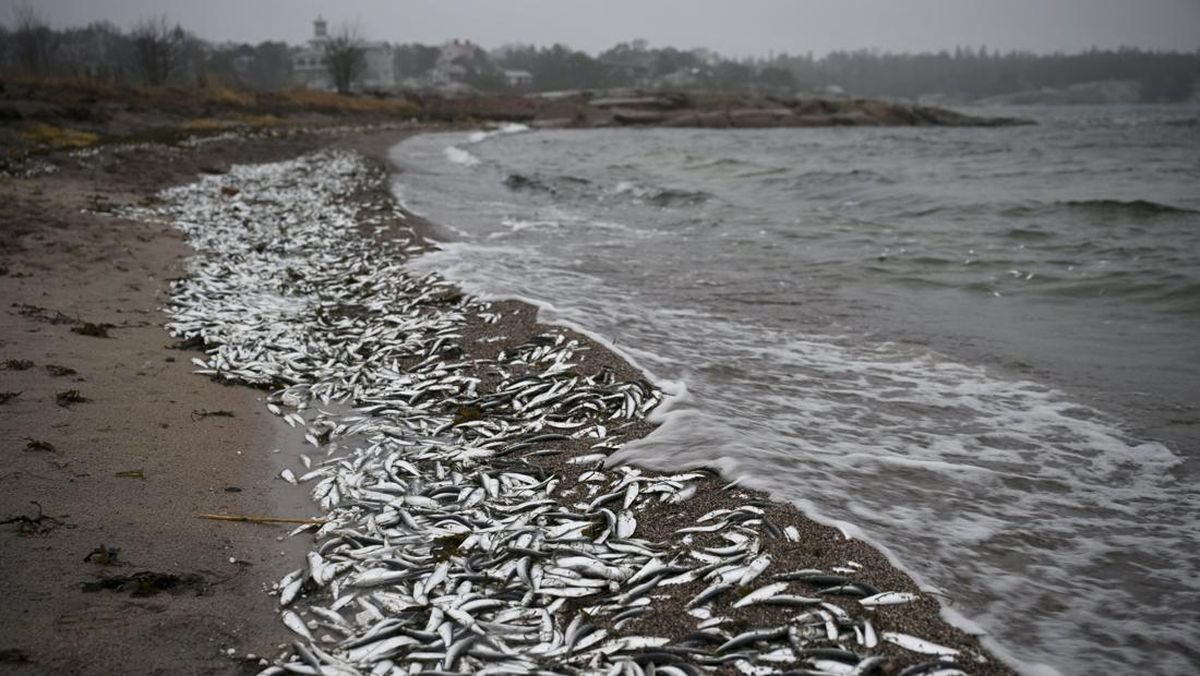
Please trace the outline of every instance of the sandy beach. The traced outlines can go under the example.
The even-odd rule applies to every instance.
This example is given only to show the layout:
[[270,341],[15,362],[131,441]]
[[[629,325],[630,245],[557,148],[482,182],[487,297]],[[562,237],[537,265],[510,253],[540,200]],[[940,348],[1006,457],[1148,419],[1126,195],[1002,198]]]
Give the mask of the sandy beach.
[[[162,187],[191,180],[202,171],[224,171],[230,163],[279,160],[331,142],[328,137],[248,140],[241,138],[188,150],[159,146],[107,150],[98,163],[56,157],[54,174],[4,180],[1,294],[6,315],[0,340],[0,391],[20,393],[3,402],[0,435],[5,452],[0,495],[4,610],[0,615],[0,664],[29,673],[231,673],[242,669],[224,653],[275,655],[290,636],[277,619],[274,600],[264,592],[307,547],[295,540],[278,541],[291,527],[201,520],[199,513],[274,514],[309,502],[304,492],[278,480],[270,453],[279,426],[260,404],[261,392],[221,385],[192,374],[191,355],[162,330],[161,306],[169,279],[179,275],[187,248],[175,228],[118,219],[106,211],[147,200]],[[155,575],[145,584],[136,579],[112,589],[84,592],[87,585],[136,577],[145,571]],[[61,394],[75,391],[84,401],[55,403]]]
[[[196,517],[205,514],[325,517],[300,488],[278,479],[282,461],[270,451],[302,437],[266,410],[264,390],[228,385],[194,374],[194,355],[163,330],[167,286],[190,252],[180,232],[166,224],[118,217],[127,208],[156,206],[160,189],[226,173],[230,165],[275,162],[327,147],[357,152],[373,170],[343,202],[361,206],[363,238],[395,226],[423,235],[429,226],[395,209],[388,188],[385,154],[409,129],[215,140],[192,147],[148,145],[106,148],[86,156],[50,155],[55,172],[3,180],[1,263],[5,320],[0,338],[0,391],[14,393],[3,402],[0,435],[6,459],[0,474],[0,593],[7,599],[0,617],[0,664],[19,673],[241,673],[261,670],[260,660],[290,656],[295,635],[279,621],[278,599],[266,593],[314,547],[311,535],[286,537],[292,526],[213,521]],[[764,576],[803,569],[830,571],[853,561],[859,571],[850,576],[876,590],[920,594],[914,602],[865,610],[853,596],[831,595],[822,599],[854,618],[869,616],[876,630],[918,637],[972,657],[969,674],[1011,673],[976,639],[942,620],[938,598],[924,593],[877,550],[806,518],[795,509],[712,476],[695,480],[695,494],[685,502],[648,504],[638,513],[639,539],[663,543],[710,512],[753,506],[773,533],[791,526],[797,537],[763,536],[762,549],[771,556]],[[500,356],[549,333],[581,346],[571,372],[584,378],[610,374],[621,382],[638,382],[643,375],[594,340],[565,329],[538,324],[533,306],[509,301],[469,306],[457,339],[459,358],[485,394],[504,379],[493,368]],[[711,583],[698,578],[679,585],[619,630],[610,617],[596,620],[611,632],[686,641],[696,628],[686,606]],[[531,466],[560,479],[559,493],[581,490],[587,466],[570,461],[589,452],[591,439],[530,442],[519,452]],[[797,615],[795,607],[754,605],[733,608],[736,590],[715,602],[714,611],[733,616],[736,628],[781,626]],[[881,640],[867,652],[881,657],[868,673],[928,673],[902,670],[936,659]],[[641,420],[613,432],[609,438],[625,443],[654,429]],[[718,546],[701,535],[693,546]]]

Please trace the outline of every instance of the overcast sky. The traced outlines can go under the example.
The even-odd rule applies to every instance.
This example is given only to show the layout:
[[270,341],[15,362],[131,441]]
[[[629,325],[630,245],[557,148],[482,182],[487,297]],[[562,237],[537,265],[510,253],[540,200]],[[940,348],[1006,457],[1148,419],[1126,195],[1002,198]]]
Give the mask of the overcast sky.
[[311,35],[313,18],[320,14],[333,23],[358,21],[367,38],[397,42],[439,43],[452,38],[468,38],[488,48],[515,42],[549,44],[560,42],[594,53],[622,41],[645,37],[653,46],[708,47],[731,56],[767,55],[770,51],[823,54],[831,50],[869,48],[896,51],[953,49],[957,45],[1047,52],[1130,46],[1191,51],[1200,49],[1200,0],[31,0],[0,0],[6,11],[16,2],[33,5],[53,24],[59,27],[106,19],[126,28],[143,16],[163,13],[205,39],[256,42],[264,40],[304,41]]

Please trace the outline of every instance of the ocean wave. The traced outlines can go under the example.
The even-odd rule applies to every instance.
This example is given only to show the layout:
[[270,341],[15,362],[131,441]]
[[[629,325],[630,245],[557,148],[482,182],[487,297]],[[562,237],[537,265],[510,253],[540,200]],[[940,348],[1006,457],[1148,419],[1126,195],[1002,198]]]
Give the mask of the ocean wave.
[[1028,227],[1015,227],[1008,230],[1005,234],[1006,237],[1016,240],[1033,241],[1049,240],[1055,236],[1053,234],[1034,226]]
[[1200,213],[1193,209],[1142,199],[1124,200],[1105,198],[1070,200],[1050,202],[1025,203],[998,209],[1000,215],[1012,218],[1024,218],[1052,216],[1066,212],[1103,216],[1107,215],[1137,217]]
[[730,157],[718,157],[714,158],[700,157],[688,157],[689,163],[683,168],[688,171],[705,171],[718,170],[713,172],[742,179],[785,174],[789,174],[794,170],[790,167],[767,165],[756,162]]
[[546,177],[534,174],[526,174],[517,172],[507,173],[504,179],[504,185],[512,191],[524,191],[545,193],[549,195],[559,195],[565,193],[574,193],[587,189],[591,184],[590,180],[568,175]]
[[1190,118],[1185,118],[1170,120],[1164,123],[1165,126],[1180,127],[1200,127],[1200,117],[1194,117]]
[[524,190],[554,194],[554,189],[538,178],[516,173],[509,173],[504,180],[504,185],[512,190],[519,191]]
[[1194,210],[1142,199],[1125,201],[1112,199],[1092,199],[1088,200],[1074,200],[1056,203],[1070,208],[1129,214],[1148,215],[1183,213],[1199,213]]
[[464,149],[457,146],[449,146],[444,149],[444,157],[452,163],[469,167],[473,167],[481,164],[481,160],[476,156]]
[[476,144],[481,143],[493,137],[524,132],[531,130],[529,126],[518,123],[505,123],[494,129],[477,131],[468,135],[467,142],[471,144]]
[[816,170],[803,173],[796,177],[795,181],[797,186],[814,183],[825,184],[850,180],[857,182],[864,182],[884,184],[894,184],[895,180],[879,172],[873,170],[857,168],[845,171],[838,171]]
[[718,157],[714,158],[702,157],[689,157],[689,159],[694,161],[686,166],[687,169],[706,169],[722,167],[741,166],[758,166],[751,163],[737,158],[727,157]]
[[613,195],[628,195],[639,201],[661,207],[686,206],[699,204],[707,201],[713,197],[710,193],[702,191],[693,191],[645,185],[629,181],[621,181],[612,190]]

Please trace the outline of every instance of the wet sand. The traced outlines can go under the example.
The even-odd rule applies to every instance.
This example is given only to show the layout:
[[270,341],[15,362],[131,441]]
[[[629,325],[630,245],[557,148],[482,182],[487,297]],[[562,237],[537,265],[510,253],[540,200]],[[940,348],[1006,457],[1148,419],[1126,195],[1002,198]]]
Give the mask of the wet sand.
[[[220,385],[191,373],[190,353],[171,348],[158,308],[187,248],[169,226],[132,223],[79,210],[98,205],[97,194],[113,204],[136,204],[166,185],[190,181],[200,169],[219,172],[230,162],[274,161],[334,143],[360,151],[380,169],[387,150],[403,132],[211,144],[187,152],[133,151],[133,155],[37,178],[5,180],[3,262],[8,271],[0,279],[9,315],[0,334],[0,359],[29,360],[31,368],[0,370],[0,390],[22,392],[2,405],[0,440],[8,461],[0,475],[0,521],[12,515],[36,516],[35,499],[55,521],[15,521],[1,527],[0,590],[10,601],[0,614],[0,663],[34,673],[194,672],[233,673],[257,667],[245,654],[277,656],[291,637],[275,615],[275,599],[262,591],[300,563],[308,538],[277,541],[289,528],[199,520],[200,512],[318,517],[315,506],[301,514],[303,491],[276,479],[283,458],[268,452],[289,438],[259,401],[262,391]],[[801,542],[770,539],[765,546],[775,559],[768,573],[860,562],[864,572],[855,578],[884,590],[917,591],[917,587],[878,552],[755,492],[722,488],[725,482],[713,477],[684,505],[660,507],[643,518],[646,539],[663,539],[709,510],[752,503],[764,506],[771,524],[798,527]],[[910,633],[952,647],[977,649],[977,640],[940,620],[937,600],[925,594],[919,602],[871,611],[878,630]],[[503,318],[494,325],[472,320],[461,342],[475,346],[464,356],[481,360],[544,331],[532,306],[513,301],[496,304]],[[695,623],[684,622],[683,603],[706,585],[696,581],[627,629],[681,638]],[[143,598],[128,589],[82,593],[85,583],[143,571],[179,575],[179,587]],[[590,347],[581,374],[609,367],[629,379],[640,375],[606,348],[574,335]],[[382,171],[359,196],[366,207],[392,203]],[[747,607],[736,619],[761,626],[786,619],[787,611]],[[563,475],[567,489],[580,469],[557,456],[539,462]],[[83,560],[100,544],[121,550],[109,566]],[[106,338],[78,334],[75,320],[112,325]],[[887,646],[891,673],[917,660],[897,647]],[[64,407],[55,404],[56,393],[74,388],[90,400]],[[995,658],[972,668],[972,673],[1009,673]],[[76,375],[51,376],[47,363],[74,368]],[[25,450],[30,438],[52,443],[56,450]],[[850,612],[862,612],[852,601],[830,599]],[[647,434],[654,428],[643,424],[628,433]],[[410,215],[404,224],[428,228]]]
[[[200,513],[304,517],[317,515],[304,490],[277,479],[279,460],[268,451],[278,445],[281,424],[262,407],[260,391],[222,385],[192,374],[192,351],[177,348],[162,327],[161,307],[169,280],[183,273],[180,263],[189,252],[179,232],[167,225],[132,222],[102,212],[150,199],[160,189],[239,162],[277,161],[342,140],[336,135],[302,135],[286,138],[216,142],[185,150],[163,146],[105,150],[91,158],[50,157],[59,171],[31,178],[3,178],[0,183],[0,392],[17,393],[0,406],[0,526],[0,671],[20,673],[240,673],[261,668],[245,654],[276,657],[293,637],[277,619],[276,600],[264,591],[300,561],[309,544],[301,538],[286,539],[291,527],[202,520]],[[401,132],[354,136],[354,143],[393,144]],[[69,403],[65,394],[73,390],[85,401]],[[117,588],[83,591],[99,583]]]

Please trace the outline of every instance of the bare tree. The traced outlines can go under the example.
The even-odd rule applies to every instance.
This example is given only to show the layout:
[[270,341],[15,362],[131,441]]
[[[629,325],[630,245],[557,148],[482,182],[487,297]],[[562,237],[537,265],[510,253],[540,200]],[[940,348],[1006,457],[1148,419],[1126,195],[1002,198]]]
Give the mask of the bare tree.
[[140,21],[130,32],[136,63],[146,85],[155,86],[165,84],[172,74],[182,64],[187,44],[187,35],[178,23],[171,27],[165,14]]
[[60,36],[52,30],[40,13],[30,5],[23,3],[13,6],[15,25],[12,37],[17,65],[30,75],[44,75],[50,70]]
[[365,68],[365,48],[359,29],[355,26],[343,25],[332,35],[326,38],[323,45],[325,63],[332,81],[337,91],[342,94],[349,93],[352,85]]

